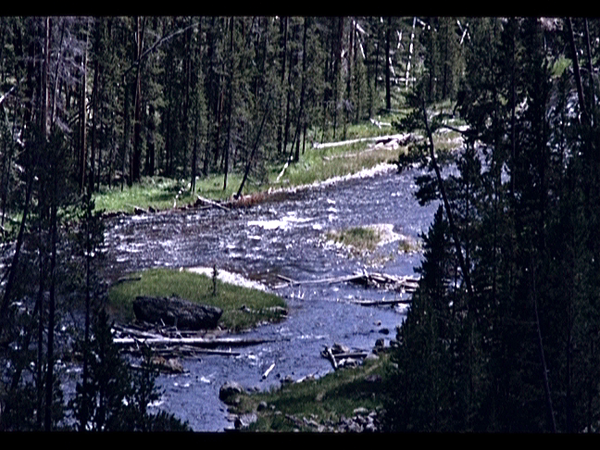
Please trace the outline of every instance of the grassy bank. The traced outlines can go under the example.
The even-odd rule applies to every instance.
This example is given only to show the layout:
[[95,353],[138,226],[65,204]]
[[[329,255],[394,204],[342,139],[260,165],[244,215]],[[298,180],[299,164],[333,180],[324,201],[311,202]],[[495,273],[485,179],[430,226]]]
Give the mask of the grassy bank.
[[[129,321],[133,319],[132,301],[139,295],[169,297],[173,295],[195,302],[220,307],[223,311],[219,324],[221,328],[233,331],[238,331],[250,328],[264,322],[282,320],[285,316],[285,302],[276,295],[215,280],[208,276],[184,271],[165,269],[152,269],[128,275],[127,280],[113,286],[109,293],[110,310],[114,316],[123,321]],[[213,281],[216,281],[216,295],[213,295]]]
[[383,395],[386,391],[386,379],[390,366],[390,357],[388,353],[383,353],[375,360],[367,360],[361,365],[355,368],[343,368],[318,379],[308,379],[298,383],[288,383],[266,392],[240,394],[238,404],[229,408],[234,414],[255,414],[257,420],[248,427],[248,431],[276,432],[305,431],[309,432],[334,430],[343,418],[349,418],[355,415],[357,410],[370,411],[380,411],[384,403]]
[[[246,182],[243,194],[251,194],[279,188],[293,187],[322,181],[335,177],[356,173],[362,170],[371,168],[381,163],[393,161],[398,158],[399,150],[380,149],[368,150],[369,142],[359,142],[335,147],[321,148],[313,148],[308,144],[305,152],[301,153],[299,161],[289,165],[281,176],[285,163],[269,162],[266,168],[266,179],[261,182],[251,179]],[[130,187],[126,186],[103,187],[95,196],[96,209],[108,212],[119,212],[133,213],[135,208],[162,210],[194,203],[198,195],[214,200],[223,200],[231,198],[237,191],[242,181],[243,175],[240,168],[235,168],[228,176],[227,189],[223,190],[223,174],[210,174],[206,177],[197,178],[195,194],[190,191],[190,180],[177,180],[160,177],[145,178],[139,183]],[[346,140],[357,139],[397,133],[391,126],[385,126],[380,128],[368,121],[347,127]],[[395,116],[388,115],[378,118],[381,122],[390,123]],[[315,130],[312,135],[320,138],[320,134]]]

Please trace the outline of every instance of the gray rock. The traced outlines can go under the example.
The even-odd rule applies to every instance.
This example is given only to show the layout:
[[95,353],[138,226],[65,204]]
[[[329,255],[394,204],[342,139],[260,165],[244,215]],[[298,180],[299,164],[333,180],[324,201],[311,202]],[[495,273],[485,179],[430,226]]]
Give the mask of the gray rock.
[[229,381],[220,387],[219,396],[220,400],[228,404],[235,404],[238,399],[238,396],[245,393],[245,390],[238,382]]
[[257,411],[261,411],[267,409],[268,406],[266,402],[265,401],[261,401],[258,405],[257,407]]
[[245,414],[238,416],[235,420],[234,425],[237,430],[243,429],[248,427],[252,423],[256,422],[257,418],[256,414],[252,413],[250,414]]
[[222,309],[213,306],[196,304],[188,300],[182,299],[174,296],[169,298],[140,296],[133,301],[133,308],[136,318],[141,321],[158,324],[163,323],[169,326],[175,326],[179,329],[188,330],[215,329],[222,314]]

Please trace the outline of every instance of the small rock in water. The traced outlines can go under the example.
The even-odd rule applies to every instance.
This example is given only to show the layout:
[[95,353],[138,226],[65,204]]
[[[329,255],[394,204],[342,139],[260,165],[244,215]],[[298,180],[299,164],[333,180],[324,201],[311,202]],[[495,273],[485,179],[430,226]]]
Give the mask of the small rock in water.
[[220,400],[228,404],[232,404],[236,403],[236,400],[239,400],[238,395],[245,393],[245,390],[238,382],[229,381],[220,387],[219,396]]

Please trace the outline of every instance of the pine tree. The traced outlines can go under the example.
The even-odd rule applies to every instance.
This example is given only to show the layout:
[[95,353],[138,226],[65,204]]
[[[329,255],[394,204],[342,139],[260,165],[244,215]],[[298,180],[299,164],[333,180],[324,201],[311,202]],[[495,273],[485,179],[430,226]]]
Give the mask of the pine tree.
[[119,354],[119,349],[113,343],[108,314],[102,309],[95,314],[95,320],[90,341],[82,344],[91,355],[89,369],[89,379],[87,384],[78,384],[76,396],[73,403],[78,429],[85,431],[189,431],[189,427],[172,416],[163,412],[155,415],[149,414],[147,410],[149,404],[159,398],[159,393],[154,386],[156,375],[147,358],[144,368],[138,373],[133,372]]

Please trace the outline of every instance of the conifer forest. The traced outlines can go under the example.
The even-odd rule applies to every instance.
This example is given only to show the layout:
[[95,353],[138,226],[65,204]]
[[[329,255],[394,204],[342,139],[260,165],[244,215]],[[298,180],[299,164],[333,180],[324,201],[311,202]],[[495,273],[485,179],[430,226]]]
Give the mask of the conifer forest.
[[[349,139],[348,129],[383,114],[398,114],[391,124],[393,131],[423,135],[396,158],[399,171],[420,167],[415,195],[420,205],[438,205],[430,225],[423,235],[419,282],[390,351],[381,431],[587,433],[600,431],[600,141],[599,110],[600,20],[591,18],[481,17],[299,17],[262,16],[0,17],[0,431],[72,430],[146,431],[187,430],[189,426],[170,413],[149,414],[148,405],[158,398],[153,371],[131,370],[111,341],[102,247],[106,223],[94,200],[104,189],[125,190],[154,178],[184,180],[191,194],[206,177],[218,176],[220,190],[233,186],[239,197],[247,186],[267,182],[271,168],[297,164],[315,144]],[[66,349],[83,368],[74,392],[66,396],[56,367]],[[439,150],[432,136],[443,129],[459,133],[464,145],[450,153]],[[66,332],[62,323],[70,316],[74,327]],[[459,119],[463,126],[448,125],[447,118]]]

